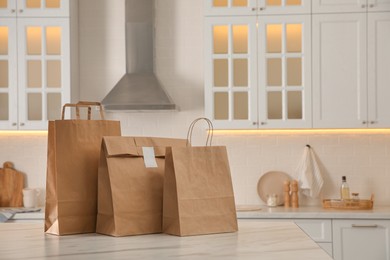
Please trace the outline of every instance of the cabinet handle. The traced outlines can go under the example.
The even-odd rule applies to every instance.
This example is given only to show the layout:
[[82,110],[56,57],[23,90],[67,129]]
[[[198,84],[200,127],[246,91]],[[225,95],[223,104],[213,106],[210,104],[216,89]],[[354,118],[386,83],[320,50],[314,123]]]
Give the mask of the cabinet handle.
[[259,123],[255,122],[252,122],[252,125],[257,125]]
[[11,13],[15,13],[17,11],[15,9],[11,9]]
[[362,124],[367,124],[367,121],[362,121]]
[[256,8],[254,7],[251,8],[252,11],[256,11]]
[[266,122],[262,122],[259,124],[263,125],[266,125]]
[[21,9],[20,8],[19,13],[23,13],[23,9]]
[[369,7],[372,8],[375,6],[374,4],[370,4]]
[[17,126],[17,123],[12,123],[12,126]]
[[20,123],[20,126],[24,126],[25,124],[24,123]]
[[366,5],[363,4],[362,6],[361,4],[361,8],[366,8]]
[[352,224],[352,227],[355,228],[376,228],[379,226],[376,224],[366,225]]
[[260,7],[259,10],[261,11],[265,10],[265,7]]
[[370,124],[375,124],[377,122],[375,121],[370,121]]

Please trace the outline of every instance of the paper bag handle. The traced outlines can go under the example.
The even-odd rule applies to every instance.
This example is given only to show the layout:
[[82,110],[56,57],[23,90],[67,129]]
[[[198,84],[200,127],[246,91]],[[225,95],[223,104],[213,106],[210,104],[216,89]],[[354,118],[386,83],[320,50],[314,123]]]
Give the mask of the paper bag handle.
[[203,118],[198,118],[193,121],[190,125],[187,134],[187,142],[186,144],[187,146],[191,144],[192,140],[192,136],[194,127],[197,122],[203,120],[207,122],[208,126],[208,132],[206,142],[206,146],[211,146],[212,142],[213,134],[213,130],[214,130],[212,122],[207,118],[201,117]]
[[76,104],[68,103],[67,103],[63,106],[62,111],[62,115],[61,117],[63,121],[65,117],[65,110],[67,107],[72,108],[72,107],[76,108],[76,119],[80,119],[80,107],[84,107],[88,108],[88,117],[87,115],[88,120],[91,120],[91,106],[99,106],[100,115],[102,120],[104,120],[104,115],[102,107],[100,103],[98,102],[93,102],[81,101]]

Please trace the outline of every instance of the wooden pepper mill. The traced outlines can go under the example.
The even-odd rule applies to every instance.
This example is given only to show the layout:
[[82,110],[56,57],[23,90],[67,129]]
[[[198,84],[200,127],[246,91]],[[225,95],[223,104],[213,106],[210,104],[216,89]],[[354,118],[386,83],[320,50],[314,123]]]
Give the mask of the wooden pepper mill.
[[291,206],[290,203],[290,181],[286,180],[284,183],[284,207],[289,208]]
[[294,208],[298,208],[299,206],[298,189],[298,182],[295,180],[293,180],[291,184],[291,206]]

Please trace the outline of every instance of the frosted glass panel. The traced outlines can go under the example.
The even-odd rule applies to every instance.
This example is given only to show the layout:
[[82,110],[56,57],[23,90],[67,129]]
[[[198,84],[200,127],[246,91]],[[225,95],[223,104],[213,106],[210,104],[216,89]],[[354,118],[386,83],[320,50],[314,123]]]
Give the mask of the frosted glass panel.
[[52,88],[60,88],[61,86],[61,61],[51,60],[52,61],[47,61],[47,87]]
[[282,2],[281,0],[267,0],[267,6],[281,6]]
[[47,96],[47,119],[50,120],[57,120],[61,118],[61,94],[59,93],[48,93]]
[[287,58],[287,85],[290,86],[301,86],[302,84],[302,65],[301,58]]
[[2,26],[0,26],[0,55],[7,55],[8,53],[8,27]]
[[9,120],[9,115],[8,94],[6,93],[0,93],[0,120]]
[[282,49],[282,25],[280,24],[269,24],[271,25],[267,25],[267,52],[270,53],[281,53]]
[[232,6],[233,5],[235,7],[244,7],[248,5],[247,0],[233,0]]
[[302,119],[302,95],[301,91],[291,91],[287,93],[287,100],[288,104],[287,108],[288,112],[288,119]]
[[227,7],[228,3],[228,0],[213,0],[213,7]]
[[234,93],[234,119],[245,120],[249,119],[248,118],[248,93],[246,92],[238,92]]
[[7,0],[0,0],[0,8],[7,8]]
[[0,60],[0,88],[8,88],[9,85],[9,81],[8,77],[9,73],[8,68],[8,61],[4,60]]
[[214,53],[217,54],[224,54],[228,53],[228,26],[224,25],[226,26],[214,26],[213,32],[214,46]]
[[236,25],[234,26],[233,27],[233,52],[236,53],[248,53],[248,26],[246,25]]
[[30,88],[41,88],[42,86],[42,70],[41,61],[27,61],[27,87]]
[[39,27],[28,27],[27,30],[27,54],[30,55],[40,55],[42,52],[42,29]]
[[47,27],[46,30],[46,43],[47,51],[46,51],[48,55],[60,55],[61,53],[61,28],[59,27]]
[[248,63],[247,59],[235,59],[233,60],[234,80],[234,86],[238,87],[239,86],[244,86],[244,87],[248,86]]
[[[46,0],[46,8],[60,8],[60,4],[61,0]],[[62,0],[65,1],[67,0]]]
[[26,7],[29,8],[41,8],[41,0],[26,0]]
[[282,93],[280,92],[268,92],[267,104],[268,110],[268,119],[282,119]]
[[286,0],[286,5],[288,6],[301,5],[301,0]]
[[28,120],[42,120],[42,95],[39,93],[29,93],[28,96]]
[[271,58],[267,59],[267,85],[270,86],[281,86],[282,84],[282,60],[279,58]]
[[287,24],[286,27],[286,38],[287,52],[292,53],[290,52],[296,53],[300,53],[302,49],[302,25],[300,24]]
[[226,59],[218,59],[214,60],[214,86],[217,87],[224,87],[228,86],[228,60]]
[[228,118],[229,112],[229,108],[228,93],[224,92],[218,92],[214,94],[214,118],[218,120],[227,120]]

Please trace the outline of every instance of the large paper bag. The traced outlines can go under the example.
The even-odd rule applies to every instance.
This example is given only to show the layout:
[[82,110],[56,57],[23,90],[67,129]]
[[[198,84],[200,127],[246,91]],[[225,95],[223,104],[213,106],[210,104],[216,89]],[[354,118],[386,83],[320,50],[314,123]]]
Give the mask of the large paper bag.
[[[97,177],[101,143],[103,136],[117,136],[121,134],[119,121],[114,121],[104,120],[104,115],[101,107],[99,103],[90,102],[76,104],[67,104],[63,107],[62,116],[62,120],[49,121],[48,130],[48,147],[46,193],[45,222],[45,232],[58,235],[95,232],[96,226],[97,202]],[[76,107],[77,117],[79,119],[79,107],[88,107],[88,119],[90,119],[91,106],[99,104],[102,118],[102,120],[64,120],[65,107]]]
[[117,236],[122,236],[154,233],[158,233],[162,232],[162,207],[163,183],[165,156],[166,147],[186,147],[186,139],[153,138],[151,137],[104,137],[102,145],[98,178],[98,211],[96,232],[108,235]]
[[[166,157],[164,186],[163,209],[163,232],[169,234],[182,236],[229,232],[238,231],[234,196],[226,147],[220,146],[188,147],[175,147],[167,148]],[[192,134],[192,129],[195,123],[201,119],[197,119],[190,126],[190,137]],[[211,127],[211,122],[207,120]],[[211,139],[208,138],[211,145]]]

